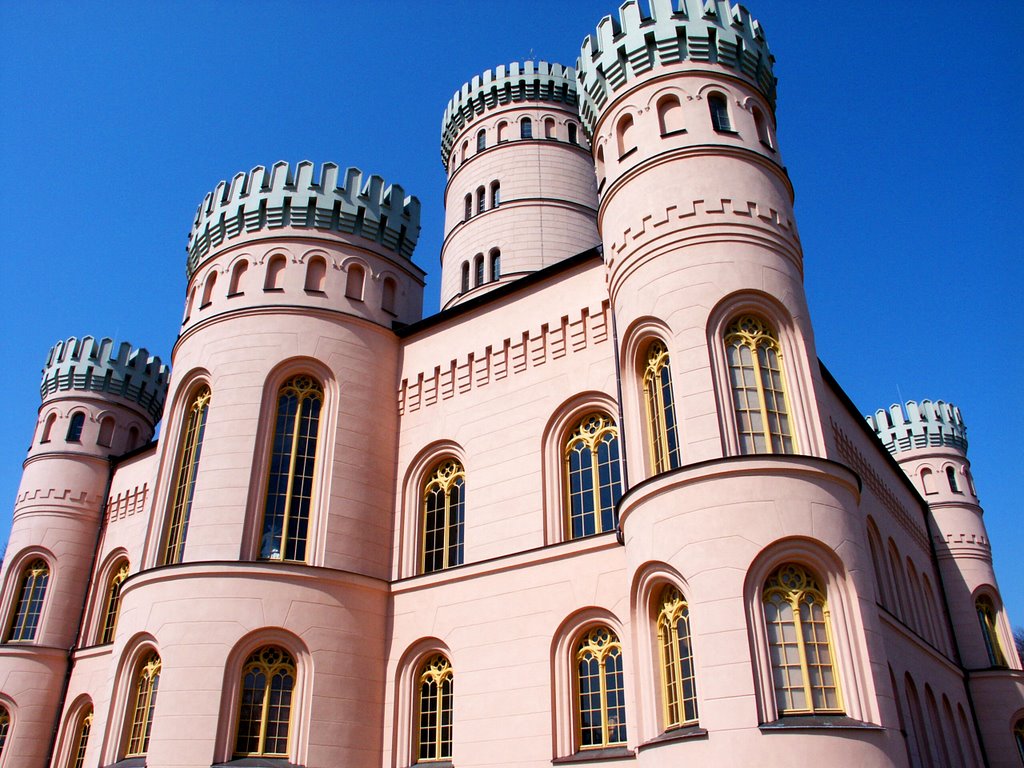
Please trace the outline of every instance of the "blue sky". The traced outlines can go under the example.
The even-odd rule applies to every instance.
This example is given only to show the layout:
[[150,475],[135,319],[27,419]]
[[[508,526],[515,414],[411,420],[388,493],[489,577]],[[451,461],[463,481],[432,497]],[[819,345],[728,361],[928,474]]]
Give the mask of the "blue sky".
[[[218,181],[255,165],[306,159],[353,165],[401,184],[423,201],[423,228],[415,259],[428,273],[425,312],[437,310],[444,175],[439,158],[439,125],[448,98],[467,78],[498,64],[532,57],[573,65],[583,38],[615,5],[611,2],[423,3],[406,2],[24,3],[0,0],[0,156],[8,180],[0,189],[0,254],[3,260],[2,354],[8,363],[9,415],[0,425],[0,539],[4,539],[36,413],[40,370],[50,346],[63,336],[91,334],[129,340],[168,360],[183,308],[186,237],[197,205]],[[1009,312],[1022,298],[1020,222],[1024,206],[1021,78],[1024,74],[1024,5],[1008,0],[972,5],[959,1],[862,3],[751,0],[751,10],[766,28],[779,80],[778,135],[781,153],[796,187],[796,212],[805,252],[806,281],[819,355],[863,412],[915,397],[957,402],[968,423],[972,464],[1011,621],[1024,626],[1024,536],[1016,518],[1020,508],[1022,414],[1004,388],[1024,375],[1017,339],[995,327],[995,312]]]

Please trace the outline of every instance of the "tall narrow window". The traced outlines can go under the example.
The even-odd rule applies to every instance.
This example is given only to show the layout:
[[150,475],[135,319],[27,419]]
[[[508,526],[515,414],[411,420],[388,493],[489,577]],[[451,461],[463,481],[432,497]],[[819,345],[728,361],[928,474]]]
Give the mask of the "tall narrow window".
[[500,250],[496,249],[492,249],[489,255],[490,256],[491,274],[491,280],[496,281],[500,279],[501,275],[501,267],[500,263],[501,257]]
[[663,715],[665,730],[696,722],[698,718],[693,654],[691,644],[688,605],[679,590],[672,586],[666,586],[662,592],[657,621],[658,637],[661,656]]
[[267,268],[264,287],[264,291],[279,291],[283,290],[283,274],[286,267],[286,256],[279,255],[272,258],[269,262]]
[[596,167],[596,173],[599,185],[603,184],[605,180],[605,167],[604,148],[602,146],[598,148],[595,159]]
[[396,303],[397,285],[395,280],[391,277],[387,277],[383,280],[382,287],[382,295],[381,306],[384,311],[392,315],[396,315]]
[[989,665],[993,667],[1006,667],[1007,663],[998,636],[997,613],[992,599],[987,595],[982,594],[976,598],[975,605],[983,637]]
[[232,269],[229,284],[228,297],[244,294],[245,282],[244,278],[248,270],[248,260],[242,259],[235,263]]
[[10,727],[10,715],[6,707],[0,704],[0,756],[2,756]]
[[210,387],[202,386],[197,391],[189,404],[179,450],[174,487],[174,495],[168,521],[163,557],[163,564],[174,564],[182,561],[190,516],[211,395]]
[[683,114],[679,98],[673,95],[669,95],[661,99],[657,104],[657,109],[660,132],[662,136],[684,131]]
[[466,293],[470,287],[470,266],[468,260],[462,264],[461,277],[461,292]]
[[23,570],[14,613],[7,636],[7,642],[30,642],[35,639],[49,577],[49,570],[45,561],[37,558]]
[[763,593],[763,605],[772,671],[772,681],[779,715],[794,714],[842,712],[840,693],[833,665],[830,637],[829,613],[824,589],[813,574],[798,564],[789,563],[781,566],[767,579]]
[[464,203],[465,210],[464,213],[464,219],[467,220],[471,218],[473,210],[472,203],[472,197],[469,193],[465,196]]
[[85,761],[85,756],[93,721],[93,708],[88,705],[84,710],[79,720],[72,744],[68,764],[69,768],[83,768]]
[[279,391],[274,434],[271,452],[260,552],[262,559],[305,561],[320,416],[323,399],[323,387],[309,375],[298,375],[288,380]]
[[57,420],[57,416],[55,413],[51,413],[46,419],[40,442],[41,443],[45,443],[50,442],[52,430]]
[[626,742],[626,725],[622,651],[618,638],[609,628],[603,626],[594,628],[585,634],[576,647],[577,729],[580,749],[598,748],[622,744]]
[[76,412],[71,417],[66,437],[66,442],[80,442],[85,422],[85,414],[82,412]]
[[501,143],[508,140],[508,124],[506,121],[502,121],[497,124],[497,143]]
[[212,302],[213,291],[215,287],[217,279],[217,273],[214,269],[207,277],[204,287],[200,307],[201,309],[211,304]]
[[1014,737],[1020,759],[1023,764],[1024,762],[1024,719],[1019,719],[1014,726]]
[[756,133],[761,144],[769,148],[773,148],[770,135],[765,117],[759,108],[753,107],[752,112],[755,124]]
[[711,119],[714,130],[720,132],[732,132],[732,128],[726,98],[720,94],[714,93],[708,96],[708,102]]
[[159,655],[154,652],[147,656],[139,667],[135,680],[135,688],[131,711],[131,723],[125,753],[125,758],[146,756],[152,727],[162,663]]
[[429,573],[462,564],[465,503],[465,471],[457,460],[450,459],[442,462],[433,471],[423,488],[423,573]]
[[98,644],[107,644],[113,642],[119,611],[121,586],[129,574],[129,563],[126,559],[114,570],[107,589],[107,597],[100,631],[98,639]]
[[946,467],[946,474],[950,491],[954,493],[961,493],[958,483],[955,469],[952,467]]
[[453,704],[453,671],[450,663],[445,656],[438,654],[427,661],[421,669],[418,681],[417,714],[417,762],[450,760],[452,756]]
[[363,296],[365,276],[365,270],[360,264],[350,264],[347,269],[346,288],[346,297],[354,300],[363,301]]
[[521,139],[529,139],[533,138],[532,125],[531,118],[525,117],[521,121],[520,125],[521,131]]
[[484,260],[482,254],[477,254],[474,260],[474,287],[478,287],[484,283]]
[[465,162],[468,154],[468,148],[469,146],[468,141],[464,141],[461,147],[461,153],[460,164]]
[[619,121],[617,125],[616,132],[618,152],[620,159],[630,153],[637,149],[634,133],[634,120],[631,114],[625,114]]
[[327,266],[326,261],[320,257],[313,257],[307,261],[304,290],[308,292],[316,293],[320,293],[324,292],[326,280]]
[[544,121],[544,137],[547,139],[556,139],[556,124],[554,119],[550,118],[546,118]]
[[490,204],[492,209],[499,207],[501,201],[500,196],[500,181],[493,181],[490,186]]
[[478,214],[484,212],[486,205],[486,198],[484,186],[479,186],[476,191],[476,211]]
[[294,660],[288,652],[276,646],[266,646],[255,651],[247,660],[242,670],[241,692],[238,727],[234,753],[236,757],[287,757],[288,753],[293,693],[296,679],[296,668]]
[[97,444],[103,447],[111,447],[115,428],[115,419],[111,416],[106,416],[101,419],[99,433],[97,440]]
[[668,352],[662,341],[655,341],[649,346],[643,380],[643,384],[647,415],[650,457],[653,475],[677,468],[681,465],[677,421],[675,412]]
[[621,492],[618,439],[618,430],[611,418],[602,413],[592,413],[583,418],[571,431],[565,445],[565,477],[570,536],[574,539],[612,530],[617,526],[616,508]]
[[756,316],[746,315],[740,317],[727,328],[724,339],[729,369],[730,381],[739,440],[740,453],[794,453],[795,445],[791,430],[782,363],[782,351],[774,330],[764,321]]
[[577,125],[573,122],[568,122],[568,140],[570,144],[578,144],[578,129]]
[[476,152],[482,152],[486,147],[486,132],[483,128],[477,133],[476,142]]

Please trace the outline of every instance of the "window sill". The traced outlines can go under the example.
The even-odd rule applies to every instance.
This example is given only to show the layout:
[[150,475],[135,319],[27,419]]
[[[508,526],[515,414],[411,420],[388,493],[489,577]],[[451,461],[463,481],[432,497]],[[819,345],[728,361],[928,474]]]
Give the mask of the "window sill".
[[635,752],[625,746],[583,750],[572,755],[551,760],[553,765],[561,765],[612,760],[635,759]]
[[844,715],[786,715],[774,721],[760,724],[759,729],[763,732],[801,730],[885,730],[880,726],[854,719]]
[[694,739],[704,739],[708,738],[708,731],[698,725],[690,725],[688,726],[683,726],[667,731],[643,744],[639,745],[638,752],[642,752],[648,749],[656,747],[665,744]]
[[284,293],[284,288],[263,288],[264,293]]
[[146,764],[146,757],[134,757],[132,758],[126,758],[104,767],[107,768],[145,768]]
[[212,302],[205,302],[207,303],[200,304],[199,309],[202,310],[207,308],[212,305]]
[[620,162],[624,160],[638,151],[638,147],[635,146],[620,154],[618,160]]
[[762,146],[772,153],[776,153],[776,149],[770,144],[769,143],[762,140],[760,142]]
[[212,764],[210,768],[304,768],[302,766],[288,762],[287,758],[278,758],[248,757],[234,759],[228,762]]
[[716,133],[728,135],[738,137],[741,135],[737,131],[730,129],[718,129],[714,129]]
[[327,295],[325,291],[317,289],[311,289],[307,288],[303,291],[308,295],[321,296],[325,296]]
[[415,766],[421,766],[433,768],[454,768],[454,763],[450,760],[439,760],[435,761],[427,760],[425,761],[419,761],[412,764]]
[[687,129],[682,128],[671,131],[667,131],[661,134],[661,138],[664,138],[676,136],[683,135],[688,133]]

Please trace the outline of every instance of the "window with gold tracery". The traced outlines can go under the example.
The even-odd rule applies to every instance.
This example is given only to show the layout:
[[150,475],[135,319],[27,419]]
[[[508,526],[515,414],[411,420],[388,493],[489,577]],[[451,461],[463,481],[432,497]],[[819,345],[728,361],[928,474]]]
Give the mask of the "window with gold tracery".
[[416,753],[418,762],[444,760],[450,760],[452,756],[453,708],[453,671],[450,663],[445,656],[438,654],[427,660],[420,670],[418,681],[417,714],[417,740]]
[[1006,657],[999,642],[997,624],[997,613],[992,600],[989,596],[984,594],[977,597],[975,604],[976,610],[981,628],[989,665],[993,667],[1007,667]]
[[564,453],[568,524],[569,536],[574,539],[612,530],[617,526],[616,505],[621,494],[618,436],[618,431],[614,421],[604,413],[591,413],[578,422],[568,435]]
[[86,751],[93,721],[93,708],[90,706],[84,710],[80,719],[76,730],[68,764],[69,768],[83,768],[85,760]]
[[260,557],[265,559],[305,562],[314,481],[320,416],[324,394],[320,383],[308,375],[297,375],[288,380],[279,390],[269,468],[260,550]]
[[439,464],[431,474],[424,487],[423,494],[423,548],[422,567],[424,574],[463,564],[463,545],[465,502],[465,473],[461,464],[453,459],[447,459]]
[[107,595],[107,599],[100,632],[98,639],[98,644],[106,644],[113,641],[119,612],[121,586],[129,574],[129,563],[126,559],[118,566],[110,580]]
[[1019,757],[1023,765],[1024,763],[1024,719],[1019,719],[1014,726],[1014,735]]
[[778,568],[766,581],[762,597],[776,705],[779,714],[836,713],[843,712],[840,691],[834,668],[826,593],[817,578],[800,564],[788,563]]
[[247,660],[242,670],[241,696],[237,735],[234,753],[236,757],[266,756],[271,757],[288,757],[293,694],[296,680],[296,668],[294,660],[288,652],[276,646],[266,646],[255,651]]
[[732,397],[741,454],[770,453],[791,453],[795,451],[784,379],[781,347],[773,329],[761,318],[751,315],[745,315],[736,319],[726,330],[724,340],[728,364]]
[[654,341],[648,349],[643,379],[643,384],[647,415],[649,450],[652,467],[652,475],[678,468],[681,464],[677,421],[674,403],[668,352],[666,346],[660,341]]
[[168,521],[163,556],[163,564],[174,564],[182,561],[193,500],[197,475],[211,396],[210,387],[202,386],[192,398],[186,413],[185,425],[182,434],[174,483],[174,494]]
[[665,587],[662,591],[657,620],[658,638],[661,658],[663,715],[665,730],[696,722],[698,718],[694,663],[691,641],[688,605],[678,589],[671,585]]
[[22,573],[22,577],[13,617],[7,635],[7,642],[30,642],[35,639],[49,577],[49,568],[44,560],[38,559],[29,564]]
[[0,705],[0,756],[2,756],[10,727],[10,715],[6,707]]
[[132,702],[130,727],[125,752],[125,758],[146,756],[152,727],[162,663],[159,654],[152,653],[142,662],[137,674],[134,695]]
[[622,649],[616,634],[606,627],[600,626],[592,629],[583,635],[576,647],[575,659],[576,671],[576,723],[579,749],[588,749],[618,745],[626,743],[626,720]]

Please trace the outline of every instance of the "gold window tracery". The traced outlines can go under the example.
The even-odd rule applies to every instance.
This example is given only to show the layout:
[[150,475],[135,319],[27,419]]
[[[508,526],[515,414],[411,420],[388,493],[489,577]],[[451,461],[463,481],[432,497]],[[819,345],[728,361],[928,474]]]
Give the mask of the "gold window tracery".
[[100,633],[98,639],[98,644],[106,644],[113,641],[119,612],[121,587],[129,574],[129,562],[125,559],[113,574],[109,583],[105,608]]
[[137,674],[135,690],[131,712],[131,719],[125,754],[125,758],[146,756],[150,738],[162,664],[160,656],[153,651],[142,663]]
[[417,715],[417,742],[416,755],[419,762],[450,760],[452,755],[453,709],[453,669],[448,659],[444,655],[438,654],[428,659],[421,668],[418,680]]
[[618,431],[614,421],[606,414],[595,412],[583,417],[570,432],[566,442],[564,454],[569,536],[574,539],[614,530],[617,525],[616,505],[621,495]]
[[169,516],[163,556],[163,564],[174,564],[182,561],[193,500],[197,475],[211,396],[211,389],[204,385],[195,393],[187,409],[185,427],[182,433],[174,484],[174,495]]
[[249,656],[242,670],[240,706],[235,751],[235,757],[288,757],[290,739],[292,703],[296,679],[296,668],[294,660],[287,651],[276,646],[264,646]]
[[70,754],[69,768],[83,768],[85,761],[86,751],[93,721],[93,709],[90,705],[83,712],[80,718]]
[[465,472],[463,467],[456,459],[447,459],[438,464],[425,484],[423,492],[422,522],[423,528],[422,569],[425,574],[462,564],[464,556],[463,545],[465,505]]
[[687,603],[678,589],[671,585],[665,587],[662,591],[657,620],[659,647],[661,654],[663,715],[666,730],[697,722],[698,717],[694,660],[691,642],[689,612]]
[[49,577],[49,569],[47,563],[40,558],[33,561],[23,570],[20,586],[10,627],[7,636],[7,642],[30,642],[35,639]]
[[992,599],[987,595],[982,594],[977,597],[975,605],[982,633],[989,664],[994,667],[1007,667],[1006,657],[999,641],[997,625],[997,613]]
[[678,427],[673,395],[668,351],[664,343],[659,340],[652,343],[648,349],[643,378],[643,385],[647,416],[649,449],[653,475],[677,468],[681,465]]
[[576,721],[578,742],[581,750],[619,745],[626,743],[626,720],[622,649],[616,634],[606,627],[599,625],[583,635],[576,647],[575,659],[576,671]]

